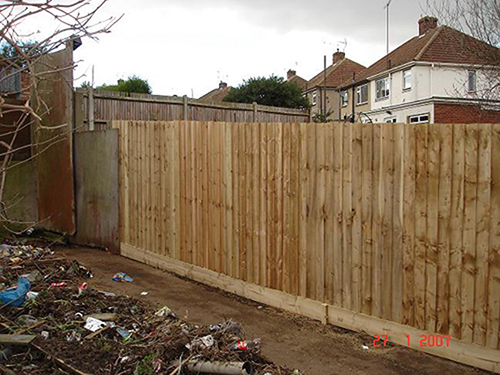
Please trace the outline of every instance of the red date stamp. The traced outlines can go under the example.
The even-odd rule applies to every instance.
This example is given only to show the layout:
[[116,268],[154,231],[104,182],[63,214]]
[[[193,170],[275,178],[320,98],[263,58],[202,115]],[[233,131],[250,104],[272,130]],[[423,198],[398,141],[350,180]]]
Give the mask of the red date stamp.
[[[449,347],[451,343],[451,335],[431,334],[422,334],[418,337],[413,337],[409,334],[404,334],[405,341],[408,348],[414,344],[414,340],[417,340],[419,347]],[[377,348],[386,347],[389,342],[394,342],[391,334],[385,334],[381,335],[373,335],[373,347]]]

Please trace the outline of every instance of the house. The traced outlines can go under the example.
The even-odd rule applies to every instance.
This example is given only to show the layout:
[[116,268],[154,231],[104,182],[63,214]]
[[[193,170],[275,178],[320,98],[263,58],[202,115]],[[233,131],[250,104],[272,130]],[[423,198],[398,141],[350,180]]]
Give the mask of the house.
[[307,88],[307,84],[308,84],[307,80],[297,75],[295,70],[291,70],[290,68],[287,73],[287,81],[290,82],[297,84],[302,90],[306,90]]
[[312,114],[323,113],[331,113],[329,118],[333,120],[340,120],[339,102],[340,100],[339,88],[347,80],[358,74],[365,69],[365,67],[345,57],[345,53],[337,51],[333,55],[333,60],[332,64],[312,78],[307,84],[303,94],[307,96],[311,105],[311,110]]
[[437,18],[425,16],[419,20],[419,35],[414,37],[358,74],[355,79],[346,81],[340,89],[340,108],[341,118],[356,121],[371,122],[430,123],[449,123],[500,122],[500,102],[485,98],[482,94],[488,79],[487,71],[491,63],[491,56],[500,62],[500,50],[448,26],[438,26]]
[[233,88],[233,87],[227,85],[227,83],[221,81],[219,84],[219,87],[211,91],[199,98],[200,101],[208,103],[222,103],[223,99]]
[[22,71],[2,61],[0,61],[0,95],[5,98],[16,99],[27,101],[30,97],[30,82],[29,75],[24,71]]

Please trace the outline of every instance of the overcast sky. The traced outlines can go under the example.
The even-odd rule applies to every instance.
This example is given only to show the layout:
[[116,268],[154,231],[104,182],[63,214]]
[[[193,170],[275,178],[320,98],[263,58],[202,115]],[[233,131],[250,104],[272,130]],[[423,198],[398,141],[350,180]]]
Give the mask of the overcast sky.
[[[124,14],[123,19],[113,28],[111,33],[101,36],[99,42],[88,40],[75,52],[75,60],[81,60],[75,76],[87,75],[77,80],[76,85],[91,78],[92,65],[95,66],[95,85],[115,83],[117,79],[135,74],[148,80],[155,94],[164,95],[185,95],[199,97],[217,86],[220,80],[226,81],[229,85],[236,86],[249,77],[274,75],[285,76],[288,69],[293,69],[305,79],[310,79],[322,69],[325,53],[330,65],[333,52],[338,48],[346,51],[346,56],[366,66],[374,62],[385,54],[385,0],[159,0],[109,0],[101,12],[102,17]],[[391,50],[418,33],[417,21],[423,13],[423,0],[393,0],[390,8]]]

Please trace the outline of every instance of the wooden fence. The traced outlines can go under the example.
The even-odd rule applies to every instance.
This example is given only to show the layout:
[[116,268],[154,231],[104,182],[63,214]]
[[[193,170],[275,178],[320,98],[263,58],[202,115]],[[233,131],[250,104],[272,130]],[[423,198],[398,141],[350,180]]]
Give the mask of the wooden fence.
[[[391,341],[437,355],[500,373],[500,125],[482,124],[459,125],[410,124],[353,124],[162,122],[114,122],[114,127],[120,128],[121,150],[121,230],[122,254],[190,277],[256,300],[348,328],[379,335],[388,334]],[[421,347],[420,334],[451,335],[451,343]]]
[[76,89],[75,94],[76,121],[78,130],[90,130],[107,128],[107,122],[114,120],[171,121],[176,120],[251,122],[310,122],[310,112],[301,110],[266,106],[254,104],[226,103],[207,103],[185,97],[178,97],[105,91]]

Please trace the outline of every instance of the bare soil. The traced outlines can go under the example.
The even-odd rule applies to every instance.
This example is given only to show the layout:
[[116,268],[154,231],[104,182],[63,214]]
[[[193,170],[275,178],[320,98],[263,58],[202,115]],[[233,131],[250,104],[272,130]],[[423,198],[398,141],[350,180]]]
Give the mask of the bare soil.
[[[332,326],[326,327],[315,321],[255,303],[204,285],[190,281],[137,262],[99,250],[84,248],[62,248],[58,252],[91,268],[95,278],[88,279],[88,284],[94,288],[136,298],[157,307],[169,306],[179,317],[187,318],[193,323],[205,325],[220,323],[229,318],[242,324],[245,330],[247,339],[261,338],[263,346],[262,353],[273,362],[286,367],[298,369],[309,375],[358,374],[399,374],[403,375],[422,374],[487,374],[487,372],[465,366],[403,347],[394,345],[378,349],[373,347],[371,337],[361,333],[356,333]],[[134,278],[133,283],[119,283],[111,280],[113,275],[118,272],[124,272]],[[141,292],[148,292],[148,296],[141,296]],[[369,346],[368,350],[362,349],[363,345]]]

